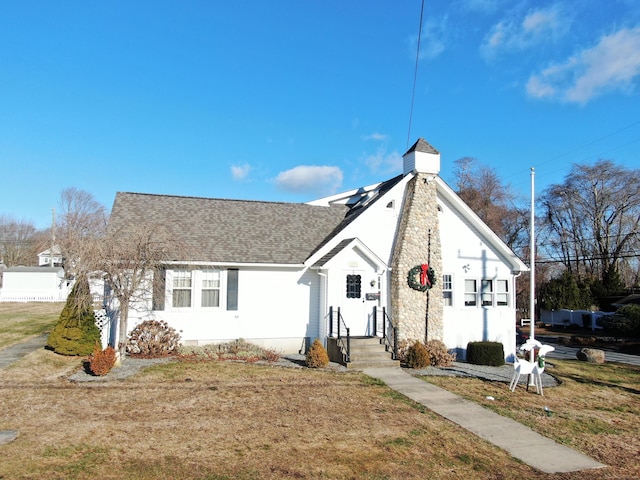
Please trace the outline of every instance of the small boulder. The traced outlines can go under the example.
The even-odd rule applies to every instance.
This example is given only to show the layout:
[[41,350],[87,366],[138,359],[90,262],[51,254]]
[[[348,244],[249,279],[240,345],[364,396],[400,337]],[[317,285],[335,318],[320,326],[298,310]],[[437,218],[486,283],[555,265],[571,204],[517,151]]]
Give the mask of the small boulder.
[[605,363],[605,353],[603,350],[588,348],[581,348],[577,353],[577,358],[582,361],[585,361],[591,363],[601,363],[599,364]]

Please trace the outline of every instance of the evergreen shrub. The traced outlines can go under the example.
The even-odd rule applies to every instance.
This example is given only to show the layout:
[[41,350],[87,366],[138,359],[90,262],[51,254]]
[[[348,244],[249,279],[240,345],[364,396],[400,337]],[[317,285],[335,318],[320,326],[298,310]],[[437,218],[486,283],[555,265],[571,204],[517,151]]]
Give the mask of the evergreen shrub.
[[48,338],[46,347],[59,354],[71,356],[87,356],[91,354],[96,343],[100,341],[100,331],[96,324],[88,280],[86,277],[78,277],[68,297],[57,323]]
[[496,366],[501,366],[505,364],[504,355],[504,348],[501,342],[481,341],[483,342],[469,342],[467,345],[467,353],[466,358],[468,363],[479,365]]
[[406,361],[407,365],[411,368],[419,369],[428,367],[431,363],[431,358],[426,346],[419,341],[415,341],[406,351]]
[[625,336],[640,336],[640,305],[629,304],[618,309],[614,315],[606,316],[601,317],[599,321],[605,330],[612,333]]
[[306,365],[310,368],[321,368],[326,367],[329,363],[329,358],[326,350],[322,344],[319,339],[316,339],[311,346],[308,351],[306,355]]

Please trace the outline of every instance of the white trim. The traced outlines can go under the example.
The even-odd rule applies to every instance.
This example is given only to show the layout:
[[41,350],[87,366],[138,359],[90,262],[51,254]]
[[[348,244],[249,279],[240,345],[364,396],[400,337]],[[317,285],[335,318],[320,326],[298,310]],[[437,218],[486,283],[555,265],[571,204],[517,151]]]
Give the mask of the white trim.
[[301,269],[305,268],[305,264],[287,264],[265,263],[251,263],[229,262],[192,261],[163,261],[162,265],[174,265],[197,266],[212,266],[224,268],[249,267],[250,268],[282,268]]

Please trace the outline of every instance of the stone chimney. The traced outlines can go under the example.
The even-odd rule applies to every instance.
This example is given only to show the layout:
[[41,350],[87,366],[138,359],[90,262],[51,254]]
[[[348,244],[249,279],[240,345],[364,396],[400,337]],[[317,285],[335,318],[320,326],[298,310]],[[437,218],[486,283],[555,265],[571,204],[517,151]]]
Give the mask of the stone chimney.
[[[440,153],[421,138],[403,155],[404,175],[414,175],[406,184],[399,227],[392,259],[391,286],[391,303],[392,321],[398,329],[399,340],[418,340],[423,342],[434,339],[443,340],[443,332],[442,265],[436,183],[435,179],[440,169]],[[409,286],[408,277],[411,269],[422,264],[427,264],[435,271],[435,284],[424,293]]]

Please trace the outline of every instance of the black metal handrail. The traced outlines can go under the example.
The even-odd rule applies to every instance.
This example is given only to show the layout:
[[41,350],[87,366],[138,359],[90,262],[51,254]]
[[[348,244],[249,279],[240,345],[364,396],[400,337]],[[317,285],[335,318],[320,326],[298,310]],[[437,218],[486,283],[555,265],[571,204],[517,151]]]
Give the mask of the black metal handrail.
[[[397,329],[393,324],[389,316],[386,311],[386,307],[382,307],[382,315],[383,319],[382,326],[382,330],[383,342],[385,346],[386,351],[392,350],[392,358],[397,361],[398,357],[398,333]],[[378,319],[377,318],[377,311],[374,311],[374,318]]]
[[[345,362],[350,362],[350,329],[346,325],[340,311],[340,306],[337,309],[337,344],[343,355]],[[332,305],[329,308],[329,336],[333,338],[334,328],[334,311]],[[342,328],[344,328],[346,332],[346,338],[342,334]]]

